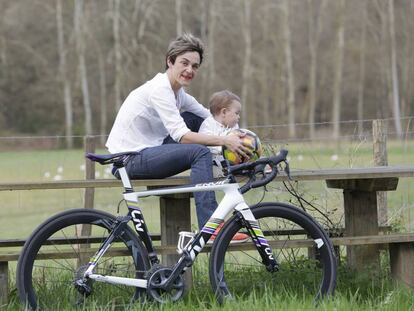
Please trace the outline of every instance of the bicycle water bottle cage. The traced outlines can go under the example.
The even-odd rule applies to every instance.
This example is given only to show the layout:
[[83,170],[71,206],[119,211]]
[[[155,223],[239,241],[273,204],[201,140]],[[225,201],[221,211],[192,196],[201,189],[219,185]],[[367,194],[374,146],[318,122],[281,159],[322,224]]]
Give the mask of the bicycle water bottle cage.
[[179,232],[179,238],[177,244],[177,252],[181,255],[184,251],[190,244],[194,239],[195,235],[196,234],[192,232],[183,231]]
[[92,153],[88,153],[87,152],[86,157],[92,161],[97,162],[102,165],[113,164],[116,168],[124,167],[126,161],[129,157],[131,155],[137,154],[137,152],[123,152],[121,153],[109,154],[101,155]]

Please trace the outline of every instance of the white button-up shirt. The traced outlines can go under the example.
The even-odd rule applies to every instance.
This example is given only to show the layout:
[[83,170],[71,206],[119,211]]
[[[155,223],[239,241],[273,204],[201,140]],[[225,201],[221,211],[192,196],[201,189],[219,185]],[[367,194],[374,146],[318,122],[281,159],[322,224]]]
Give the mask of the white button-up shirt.
[[[222,136],[227,135],[231,130],[239,128],[238,124],[231,128],[227,127],[216,120],[211,116],[204,120],[200,127],[199,132],[200,133],[211,135]],[[221,162],[223,158],[222,146],[208,146],[212,154],[213,160],[213,174],[214,178],[219,178],[224,177],[224,175],[222,167]]]
[[[238,124],[231,128],[226,126],[215,120],[213,116],[210,116],[204,120],[200,127],[199,132],[200,133],[211,135],[220,136],[224,136],[228,134],[231,130],[239,128]],[[214,156],[222,153],[222,146],[211,146],[209,147]]]
[[118,113],[106,144],[109,152],[114,153],[130,151],[139,151],[145,148],[150,147],[158,146],[162,144],[164,139],[169,135],[176,141],[179,142],[182,136],[190,131],[181,116],[179,112],[189,111],[205,119],[212,114],[193,97],[189,95],[181,88],[177,93],[177,98],[171,87],[169,79],[166,73],[158,73],[154,78],[131,92],[125,100]]

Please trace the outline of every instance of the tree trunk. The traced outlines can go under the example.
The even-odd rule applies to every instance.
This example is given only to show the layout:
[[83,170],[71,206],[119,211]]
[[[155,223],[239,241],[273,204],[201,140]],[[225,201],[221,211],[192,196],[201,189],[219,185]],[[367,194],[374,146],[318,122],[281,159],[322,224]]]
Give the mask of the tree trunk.
[[394,121],[396,132],[398,138],[402,138],[402,131],[400,110],[399,89],[399,82],[397,68],[396,40],[395,37],[395,28],[394,5],[394,0],[388,0],[389,25],[390,40],[391,58],[391,69],[392,91],[392,109]]
[[215,60],[214,56],[215,50],[214,38],[215,34],[216,16],[216,7],[218,4],[216,0],[210,0],[208,6],[209,4],[208,25],[208,35],[207,46],[209,54],[208,65],[208,80],[207,87],[208,93],[211,93],[213,89],[215,78]]
[[344,15],[345,1],[341,0],[338,3],[338,15],[337,38],[337,48],[335,60],[335,73],[333,91],[333,107],[332,112],[333,134],[333,138],[338,141],[340,134],[340,120],[341,106],[342,80],[343,62],[344,40],[345,25],[344,24]]
[[291,45],[290,20],[289,4],[289,0],[285,0],[282,2],[283,8],[282,10],[283,14],[283,22],[284,48],[286,64],[286,69],[287,83],[288,93],[287,106],[288,114],[289,134],[288,136],[292,138],[296,136],[295,119],[295,86],[294,77],[292,56]]
[[358,96],[357,114],[358,124],[358,133],[361,137],[363,134],[363,121],[364,113],[363,115],[364,98],[365,76],[365,67],[366,39],[367,17],[367,13],[366,2],[362,0],[361,4],[362,16],[361,22],[362,24],[360,46],[360,54],[359,73]]
[[[201,4],[202,8],[201,11],[202,11],[200,19],[201,19],[201,24],[200,28],[201,34],[201,40],[204,42],[208,42],[209,24],[208,25],[209,19],[209,15],[210,11],[211,1],[202,1]],[[208,99],[208,85],[207,87],[201,87],[199,98],[200,99],[200,103],[207,103]],[[201,84],[202,86],[206,86],[207,85],[209,76],[208,75],[208,66],[204,71],[204,69],[200,71],[200,76]],[[208,64],[210,61],[210,56],[207,62]],[[209,50],[209,56],[212,51],[210,52]]]
[[245,0],[243,4],[244,11],[243,20],[243,33],[245,53],[244,54],[243,68],[242,77],[242,82],[241,99],[244,106],[241,111],[241,123],[243,128],[247,127],[251,120],[248,120],[248,93],[250,77],[251,67],[251,22],[251,5],[250,0]]
[[308,16],[309,28],[308,32],[309,36],[310,66],[309,71],[309,115],[308,119],[309,127],[309,135],[312,141],[315,137],[315,127],[316,119],[315,115],[316,111],[317,71],[317,53],[321,29],[322,13],[326,4],[326,0],[322,0],[319,9],[319,15],[314,16],[313,7],[313,0],[308,0]]
[[106,135],[108,134],[106,129],[107,121],[107,99],[106,82],[105,61],[103,56],[101,52],[98,55],[99,76],[100,96],[100,140],[102,145],[104,145],[106,140]]
[[175,0],[175,4],[176,20],[176,31],[177,35],[181,35],[183,31],[182,14],[181,15],[182,9],[182,0]]
[[92,135],[92,116],[90,99],[89,92],[87,73],[85,58],[84,26],[85,28],[83,17],[83,0],[75,0],[75,14],[74,18],[76,47],[78,56],[80,80],[82,93],[84,110],[85,135]]
[[121,94],[121,65],[122,59],[120,43],[120,32],[119,28],[120,22],[119,10],[120,4],[120,0],[114,0],[114,5],[112,15],[112,22],[114,42],[115,69],[114,82],[115,109],[118,111],[122,103]]
[[0,54],[0,63],[2,70],[0,78],[7,80],[7,74],[8,76],[7,70],[8,66],[6,44],[6,39],[5,39],[3,34],[0,33],[0,43],[1,41],[0,47],[1,45]]
[[65,45],[63,25],[62,10],[62,0],[56,0],[56,16],[58,44],[59,64],[59,80],[63,88],[63,99],[65,115],[65,140],[67,148],[73,148],[73,111],[72,102],[71,87],[70,80],[67,74],[66,51]]
[[[269,66],[267,57],[262,57],[260,65],[261,66],[260,71],[261,71],[260,78],[260,83],[262,86],[262,90],[260,98],[261,98],[262,109],[256,109],[261,113],[257,115],[260,121],[257,125],[266,125],[271,124],[271,103],[269,93],[270,92],[269,87],[269,81],[268,72]],[[269,26],[270,14],[269,12],[270,8],[268,3],[266,3],[264,9],[262,21],[262,32],[266,37],[269,32]],[[263,49],[267,48],[266,44],[267,40],[266,39],[264,44]]]

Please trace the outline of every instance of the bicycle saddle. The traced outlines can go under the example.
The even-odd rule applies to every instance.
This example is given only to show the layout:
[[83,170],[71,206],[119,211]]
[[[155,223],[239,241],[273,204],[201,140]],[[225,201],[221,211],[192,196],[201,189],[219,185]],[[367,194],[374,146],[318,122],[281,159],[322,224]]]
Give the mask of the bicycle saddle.
[[131,152],[125,152],[110,154],[103,154],[86,153],[86,157],[92,161],[100,163],[101,165],[105,165],[114,163],[123,163],[127,158],[129,156],[138,153],[133,151]]

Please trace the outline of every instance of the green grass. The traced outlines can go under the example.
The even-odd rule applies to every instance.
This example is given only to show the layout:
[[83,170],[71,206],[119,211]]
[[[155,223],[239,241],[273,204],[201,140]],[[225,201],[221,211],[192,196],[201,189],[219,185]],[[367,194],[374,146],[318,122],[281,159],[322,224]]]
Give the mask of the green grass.
[[[247,296],[241,301],[229,301],[223,306],[218,305],[212,296],[205,268],[206,263],[200,262],[205,266],[197,271],[195,287],[185,299],[177,303],[160,306],[156,304],[148,304],[143,308],[137,306],[136,310],[263,310],[271,309],[298,310],[413,310],[414,302],[412,290],[394,285],[387,277],[389,271],[383,271],[374,278],[352,273],[342,268],[338,280],[338,287],[335,297],[315,305],[310,297],[297,297],[290,293],[268,293],[258,296],[255,292]],[[83,206],[83,189],[71,190],[44,190],[0,192],[0,239],[11,238],[25,238],[44,220],[59,211]],[[83,150],[45,150],[37,151],[0,152],[0,183],[51,180],[58,174],[59,167],[63,167],[62,179],[81,179],[85,175],[80,166],[84,163]],[[289,151],[291,169],[297,169],[347,167],[364,167],[373,166],[372,155],[372,148],[368,142],[345,143],[338,147],[333,144],[290,144],[286,146]],[[401,231],[410,231],[414,229],[413,219],[414,195],[412,191],[414,184],[414,178],[401,178],[396,192],[388,192],[388,200],[390,224]],[[329,189],[322,182],[303,182],[294,185],[298,192],[330,218],[338,226],[342,226],[342,190]],[[414,142],[388,142],[388,165],[414,165]],[[96,189],[95,208],[115,213],[117,205],[121,198],[120,189]],[[159,212],[157,198],[149,198],[142,201],[145,218],[150,230],[155,233],[159,231]],[[289,201],[296,205],[298,201],[285,191],[281,184],[271,184],[264,196],[264,201]],[[250,191],[246,198],[249,203],[255,203],[262,198],[263,190]],[[10,293],[11,302],[9,310],[22,310],[21,305],[16,300],[16,290]],[[110,177],[103,166],[97,165],[100,177]],[[319,212],[311,211],[320,222],[327,222]],[[11,289],[15,285],[13,272],[11,276]],[[197,223],[193,207],[193,224]],[[10,263],[10,268],[15,270],[15,263]],[[62,310],[71,309],[66,305]]]
[[[387,271],[369,271],[357,274],[349,271],[342,264],[339,270],[338,285],[335,295],[315,303],[312,297],[299,295],[291,291],[286,291],[281,288],[275,290],[253,291],[247,293],[241,298],[226,301],[222,306],[217,302],[209,286],[208,278],[204,262],[202,267],[198,269],[199,265],[194,268],[196,277],[191,292],[181,300],[175,303],[169,303],[162,305],[152,302],[144,304],[135,304],[130,310],[232,310],[332,310],[399,310],[414,310],[414,297],[412,289],[394,284],[387,276]],[[11,302],[7,310],[23,310],[17,299],[16,294],[14,290],[10,296]],[[69,304],[63,303],[63,292],[58,293],[60,305],[53,310],[75,310]],[[76,310],[112,310],[111,305],[106,308],[92,305],[87,308],[77,308]],[[245,275],[240,274],[240,282],[247,282]]]

